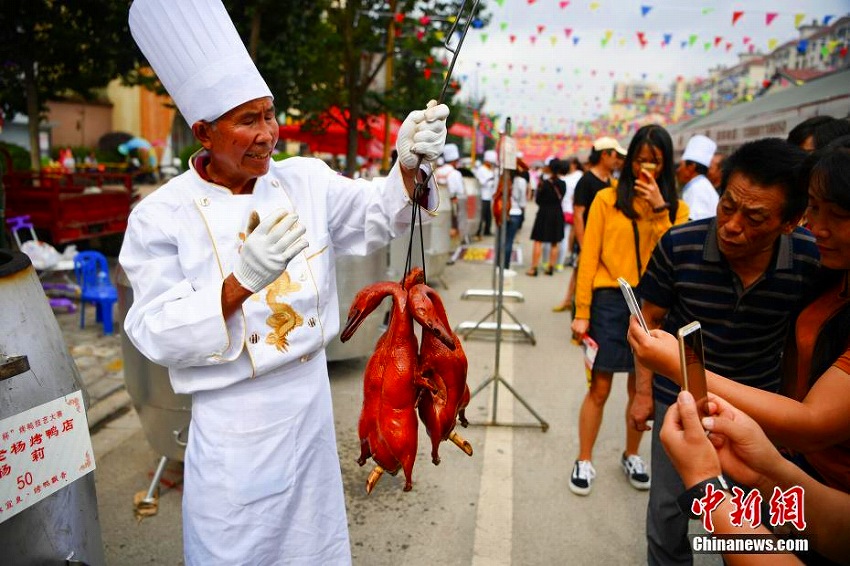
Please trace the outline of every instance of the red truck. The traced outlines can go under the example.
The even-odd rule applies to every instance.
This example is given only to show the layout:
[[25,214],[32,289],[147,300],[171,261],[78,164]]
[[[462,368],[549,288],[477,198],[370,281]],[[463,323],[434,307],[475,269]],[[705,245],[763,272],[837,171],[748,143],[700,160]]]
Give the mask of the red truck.
[[3,176],[6,205],[5,218],[29,214],[32,223],[42,237],[57,247],[66,243],[98,237],[123,234],[126,228],[133,197],[132,175],[123,173],[82,172],[76,173],[13,171],[9,154],[0,147],[0,157],[5,157],[6,165]]

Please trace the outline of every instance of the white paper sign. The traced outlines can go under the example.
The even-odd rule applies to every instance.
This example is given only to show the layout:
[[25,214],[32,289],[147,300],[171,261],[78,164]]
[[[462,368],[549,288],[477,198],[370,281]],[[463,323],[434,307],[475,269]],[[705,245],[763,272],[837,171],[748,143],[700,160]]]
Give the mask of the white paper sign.
[[500,159],[502,168],[509,170],[517,170],[517,149],[516,140],[513,138],[508,136],[504,136],[500,139],[501,145],[501,152]]
[[81,390],[0,421],[0,524],[29,507],[51,495],[96,468]]

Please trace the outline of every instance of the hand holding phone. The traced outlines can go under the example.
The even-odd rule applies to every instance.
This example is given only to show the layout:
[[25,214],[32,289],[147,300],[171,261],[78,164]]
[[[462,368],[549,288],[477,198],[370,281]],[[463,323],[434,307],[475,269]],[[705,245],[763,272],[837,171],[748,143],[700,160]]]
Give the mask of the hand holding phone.
[[649,334],[649,330],[641,311],[631,286],[624,278],[621,277],[617,279],[629,309],[632,315],[636,316],[642,328]]
[[699,321],[694,321],[678,330],[677,334],[679,345],[680,360],[683,382],[683,389],[690,392],[694,397],[700,417],[708,417],[708,402],[704,352],[701,328]]
[[644,162],[640,164],[640,169],[642,173],[646,174],[650,177],[654,179],[655,177],[655,171],[657,167],[656,163]]

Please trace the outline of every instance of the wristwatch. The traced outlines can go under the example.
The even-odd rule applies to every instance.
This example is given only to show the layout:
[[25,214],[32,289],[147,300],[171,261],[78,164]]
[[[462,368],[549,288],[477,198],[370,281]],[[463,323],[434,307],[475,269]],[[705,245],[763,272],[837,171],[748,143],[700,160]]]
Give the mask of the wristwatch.
[[659,213],[670,208],[671,207],[670,203],[666,202],[664,204],[657,207],[652,208],[653,213]]
[[692,512],[692,507],[693,501],[705,497],[707,486],[712,485],[715,491],[723,491],[731,494],[731,487],[729,483],[722,474],[715,477],[709,478],[698,483],[681,494],[677,499],[677,504],[683,514],[692,519],[700,517]]

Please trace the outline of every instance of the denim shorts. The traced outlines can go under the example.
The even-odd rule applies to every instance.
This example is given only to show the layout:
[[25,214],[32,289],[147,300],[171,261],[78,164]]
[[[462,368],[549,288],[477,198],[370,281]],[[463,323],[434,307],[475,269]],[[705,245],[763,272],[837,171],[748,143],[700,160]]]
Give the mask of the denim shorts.
[[597,343],[599,348],[593,367],[594,371],[607,372],[634,372],[634,361],[632,352],[627,340],[630,312],[620,289],[616,288],[600,288],[593,291],[590,313],[590,325],[588,333]]

